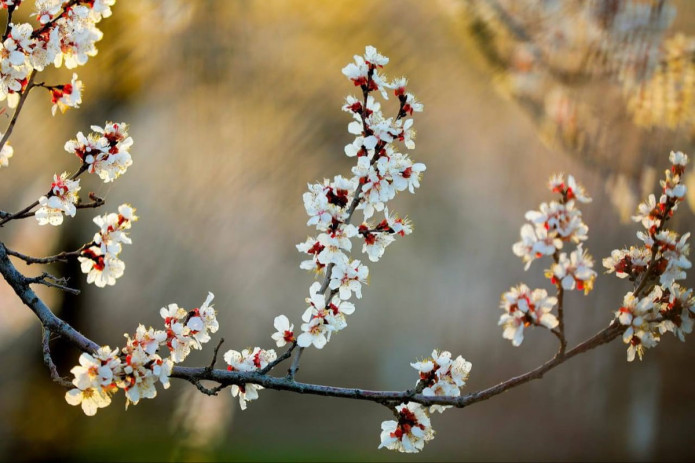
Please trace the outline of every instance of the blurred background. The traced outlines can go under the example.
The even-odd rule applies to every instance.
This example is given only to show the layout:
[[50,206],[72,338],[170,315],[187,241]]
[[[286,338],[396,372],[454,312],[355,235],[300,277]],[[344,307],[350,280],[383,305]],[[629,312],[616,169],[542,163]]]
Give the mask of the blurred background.
[[[223,351],[257,345],[272,348],[273,317],[283,312],[298,327],[313,276],[299,269],[302,258],[294,247],[310,234],[301,198],[307,183],[350,172],[351,160],[342,155],[350,117],[339,110],[345,96],[356,91],[339,70],[370,44],[392,59],[384,71],[390,77],[406,76],[426,111],[416,116],[417,146],[412,157],[428,166],[419,191],[398,197],[390,208],[413,219],[415,233],[391,246],[381,262],[370,265],[370,284],[348,325],[325,349],[305,352],[298,381],[398,391],[415,385],[416,374],[409,364],[439,347],[464,356],[474,367],[464,393],[484,388],[537,366],[555,353],[556,338],[534,329],[517,349],[501,337],[499,295],[520,282],[550,289],[537,262],[526,272],[511,251],[526,211],[551,198],[545,182],[553,172],[573,173],[595,200],[582,208],[591,234],[586,246],[598,263],[613,249],[635,243],[637,226],[628,219],[641,197],[655,190],[671,149],[695,155],[695,4],[687,1],[555,1],[451,0],[333,1],[121,0],[101,26],[105,34],[96,57],[78,72],[85,85],[82,108],[51,118],[49,94],[32,93],[11,140],[16,153],[0,174],[1,209],[14,211],[40,197],[55,172],[77,169],[77,161],[63,150],[64,141],[109,119],[131,123],[134,165],[114,185],[84,177],[81,192],[93,191],[108,201],[101,214],[126,201],[136,206],[140,217],[121,256],[128,269],[113,288],[89,287],[75,264],[50,267],[83,291],[79,298],[37,288],[56,312],[99,343],[117,346],[140,324],[160,326],[159,308],[173,301],[186,308],[198,307],[212,290],[221,327],[211,344],[224,337]],[[124,412],[122,394],[91,419],[66,403],[41,361],[40,326],[4,282],[0,284],[0,459],[117,461],[218,460],[386,461],[539,460],[692,460],[691,419],[695,407],[692,339],[686,344],[669,335],[640,362],[626,363],[626,348],[619,340],[574,359],[536,381],[469,408],[432,416],[437,436],[418,456],[378,451],[380,423],[392,416],[376,404],[267,391],[242,414],[228,390],[211,398],[180,382]],[[12,248],[36,257],[76,249],[94,235],[93,211],[85,210],[59,228],[37,226],[35,220],[16,221],[0,230],[0,239]],[[611,275],[600,275],[590,296],[567,296],[566,327],[571,346],[607,326],[629,285]],[[53,348],[60,371],[67,375],[80,353],[55,340]],[[679,233],[694,229],[692,195],[671,224]],[[64,69],[41,74],[48,84],[70,81],[71,72]],[[191,367],[209,363],[213,345],[186,360]]]

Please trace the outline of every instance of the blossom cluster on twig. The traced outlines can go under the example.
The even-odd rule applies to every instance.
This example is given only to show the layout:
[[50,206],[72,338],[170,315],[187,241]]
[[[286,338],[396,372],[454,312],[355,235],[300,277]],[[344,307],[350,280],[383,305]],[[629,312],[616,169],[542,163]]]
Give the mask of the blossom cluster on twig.
[[671,169],[665,171],[665,177],[661,181],[662,193],[658,201],[653,194],[644,202],[640,204],[633,220],[643,226],[645,230],[636,232],[642,246],[612,251],[610,257],[604,259],[603,264],[609,273],[614,273],[620,278],[626,278],[635,283],[635,288],[624,295],[623,304],[614,314],[625,328],[623,340],[628,346],[627,355],[628,361],[643,357],[645,350],[656,346],[664,333],[671,332],[683,342],[684,335],[692,332],[695,316],[695,300],[691,290],[676,282],[686,278],[686,272],[692,265],[688,257],[690,247],[688,241],[690,233],[680,234],[664,227],[685,197],[687,187],[681,182],[689,157],[681,152],[670,152]]
[[[52,65],[58,68],[64,65],[68,70],[86,64],[89,58],[97,54],[95,43],[101,39],[103,34],[96,26],[102,19],[112,14],[111,8],[116,0],[37,0],[35,6],[35,15],[38,25],[11,22],[13,13],[22,4],[21,0],[3,0],[2,7],[8,11],[8,24],[0,45],[0,101],[7,101],[10,108],[19,106],[21,96],[33,86],[39,86],[48,90],[51,98],[53,115],[58,108],[63,112],[68,108],[78,108],[82,100],[83,85],[74,72],[70,82],[56,85],[36,84],[32,83],[35,73]],[[0,163],[5,166],[8,157],[6,152]],[[7,139],[3,139],[3,149]]]
[[[545,276],[556,286],[558,293],[557,297],[548,295],[545,289],[531,289],[523,283],[502,295],[501,307],[504,311],[498,323],[504,327],[503,337],[512,341],[514,346],[519,346],[523,341],[525,328],[532,326],[541,326],[555,331],[561,341],[564,350],[565,342],[562,321],[562,298],[565,290],[583,290],[585,294],[592,290],[596,274],[593,268],[593,259],[583,248],[583,243],[588,237],[588,227],[583,221],[581,211],[575,203],[588,203],[592,200],[572,175],[556,174],[549,179],[548,187],[553,192],[559,194],[559,198],[548,203],[544,202],[539,206],[539,210],[528,211],[525,216],[528,222],[521,227],[521,240],[513,245],[513,252],[523,260],[527,271],[534,261],[547,256],[553,259],[551,266],[545,270]],[[566,246],[576,246],[568,255]],[[552,311],[557,308],[557,317]]]
[[[111,402],[111,397],[120,389],[124,390],[126,398],[126,409],[129,404],[136,405],[141,399],[157,397],[156,385],[159,381],[164,389],[169,388],[169,378],[174,364],[182,362],[193,349],[202,350],[202,344],[210,341],[210,333],[215,333],[219,328],[212,302],[214,297],[212,292],[200,307],[188,311],[175,304],[170,304],[159,311],[164,321],[164,329],[145,328],[141,323],[133,336],[126,334],[126,346],[119,350],[104,346],[94,353],[82,353],[79,359],[80,364],[71,369],[74,388],[68,391],[65,396],[67,402],[72,405],[80,405],[85,414],[89,416],[95,415],[98,409],[108,406]],[[164,357],[159,355],[160,350],[164,350]]]
[[[363,56],[355,55],[354,61],[341,70],[362,92],[361,98],[348,96],[342,109],[354,118],[348,125],[348,132],[356,136],[353,142],[345,146],[345,155],[357,159],[350,178],[337,175],[333,179],[308,185],[309,190],[303,197],[305,209],[309,217],[307,225],[315,227],[318,234],[297,245],[297,249],[310,258],[301,263],[300,268],[314,271],[317,277],[323,277],[323,283],[315,282],[310,288],[309,305],[303,316],[302,332],[296,339],[301,348],[312,346],[322,349],[334,334],[347,326],[346,316],[355,312],[355,305],[349,301],[353,294],[359,299],[362,297],[361,286],[367,282],[370,270],[361,261],[350,257],[353,239],[362,240],[362,250],[370,261],[377,262],[397,236],[404,236],[413,232],[410,221],[390,212],[386,204],[399,192],[407,190],[413,193],[425,168],[424,164],[413,162],[407,154],[399,151],[396,143],[401,142],[408,149],[415,149],[412,114],[423,110],[423,106],[407,89],[407,79],[400,78],[390,82],[380,71],[390,60],[368,45]],[[374,95],[376,91],[386,100],[391,91],[398,100],[398,109],[393,117],[386,117]],[[362,210],[364,220],[358,227],[350,223],[355,210]],[[372,218],[378,212],[383,213],[383,219],[376,221]]]

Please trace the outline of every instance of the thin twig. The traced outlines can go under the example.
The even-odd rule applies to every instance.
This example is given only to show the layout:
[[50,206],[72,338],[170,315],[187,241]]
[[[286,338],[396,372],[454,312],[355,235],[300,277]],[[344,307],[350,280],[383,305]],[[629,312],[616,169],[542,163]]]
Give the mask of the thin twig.
[[272,370],[276,366],[291,356],[293,351],[297,345],[296,341],[291,344],[291,345],[287,351],[275,360],[259,371],[260,374],[266,374]]
[[35,264],[46,264],[56,262],[66,262],[71,258],[76,258],[86,249],[95,244],[93,241],[84,245],[76,251],[66,252],[62,252],[56,255],[42,258],[38,258],[26,255],[12,250],[8,248],[4,248],[7,254],[21,259],[30,265]]
[[219,350],[224,341],[224,338],[221,338],[214,350],[213,357],[209,366],[208,365],[208,370],[213,370],[216,362]]
[[210,389],[203,386],[201,382],[196,378],[186,378],[189,382],[196,386],[197,389],[204,394],[211,396],[217,396],[220,391],[227,387],[226,385],[220,385]]
[[[558,340],[560,344],[560,348],[558,351],[558,356],[563,350],[562,348],[563,342],[565,342],[564,337],[561,332],[560,334],[559,327],[559,326],[549,330],[549,331],[558,338]],[[539,326],[544,326],[542,325],[536,325]]]
[[25,278],[25,285],[36,284],[41,284],[49,287],[53,287],[75,295],[79,295],[80,291],[76,289],[66,286],[67,282],[66,278],[59,278],[52,275],[44,271],[40,276],[29,278]]
[[567,341],[565,336],[564,321],[564,315],[563,311],[564,307],[564,289],[561,282],[558,282],[557,287],[558,312],[558,316],[559,322],[558,327],[560,335],[560,343],[559,354],[562,355],[565,353],[567,346]]
[[[551,330],[558,338],[560,344],[557,356],[564,356],[567,346],[567,341],[565,336],[564,321],[564,290],[561,280],[557,280],[555,284],[557,291],[558,322],[558,326],[555,329]],[[559,266],[559,255],[557,249],[552,256],[555,264]],[[565,192],[561,203],[564,204],[567,200]]]
[[43,361],[48,368],[53,381],[66,388],[72,388],[74,387],[72,383],[63,377],[61,377],[52,359],[49,345],[50,341],[51,331],[45,327],[43,327],[42,341]]

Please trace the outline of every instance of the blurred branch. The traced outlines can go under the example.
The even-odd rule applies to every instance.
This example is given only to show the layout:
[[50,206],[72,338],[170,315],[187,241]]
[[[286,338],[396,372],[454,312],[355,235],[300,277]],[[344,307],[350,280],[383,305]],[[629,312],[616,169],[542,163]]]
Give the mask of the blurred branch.
[[0,142],[0,152],[4,148],[9,138],[12,133],[19,115],[27,98],[29,93],[34,86],[33,82],[37,72],[36,70],[33,70],[29,76],[25,90],[22,93],[18,102],[17,108],[16,108],[12,118]]
[[[542,52],[542,48],[538,45],[532,35],[528,33],[522,24],[518,23],[512,15],[496,0],[485,0],[485,2],[492,10],[500,22],[505,26],[507,31],[513,35],[519,42],[531,44],[533,46],[531,50],[538,65],[545,69],[548,73],[559,81],[565,84],[576,84],[588,82],[589,75],[584,75],[580,72],[569,72],[551,65],[547,56]],[[578,69],[584,70],[589,68],[585,65],[580,65]],[[581,60],[586,61],[589,56],[583,56]]]

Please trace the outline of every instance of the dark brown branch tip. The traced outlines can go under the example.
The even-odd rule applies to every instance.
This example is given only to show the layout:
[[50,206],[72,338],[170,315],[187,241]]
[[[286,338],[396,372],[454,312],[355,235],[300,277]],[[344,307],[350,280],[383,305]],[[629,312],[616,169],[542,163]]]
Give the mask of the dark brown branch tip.
[[213,370],[216,362],[219,350],[224,341],[224,338],[221,338],[218,343],[214,350],[213,355],[210,365],[205,369],[209,372]]
[[105,200],[102,198],[98,196],[93,192],[89,192],[88,197],[91,200],[98,203],[103,204],[105,203]]
[[189,382],[196,386],[197,389],[204,394],[210,396],[217,396],[219,392],[227,386],[222,384],[211,389],[209,389],[202,385],[200,381],[196,378],[189,378]]

